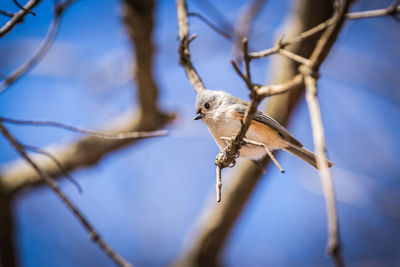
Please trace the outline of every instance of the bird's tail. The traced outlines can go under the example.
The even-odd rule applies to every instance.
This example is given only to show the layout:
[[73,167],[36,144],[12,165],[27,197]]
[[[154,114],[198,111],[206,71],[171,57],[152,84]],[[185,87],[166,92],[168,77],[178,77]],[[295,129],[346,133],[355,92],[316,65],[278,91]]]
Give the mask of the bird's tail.
[[[302,159],[317,169],[318,169],[316,161],[316,155],[310,151],[302,147],[299,147],[288,143],[289,146],[282,149]],[[330,167],[334,164],[331,161],[327,160],[328,167]]]

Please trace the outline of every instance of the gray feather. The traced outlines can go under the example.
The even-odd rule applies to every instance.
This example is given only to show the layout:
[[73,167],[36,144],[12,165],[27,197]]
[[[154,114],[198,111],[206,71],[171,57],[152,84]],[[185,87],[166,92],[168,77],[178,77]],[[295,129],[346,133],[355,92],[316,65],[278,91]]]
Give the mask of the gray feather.
[[[253,120],[254,120],[260,123],[262,123],[277,131],[281,136],[283,139],[289,143],[298,147],[303,147],[303,145],[295,138],[289,133],[289,131],[280,124],[277,121],[263,113],[259,111],[258,110],[253,118]],[[246,110],[248,105],[247,102],[246,102],[242,100],[242,103],[236,105],[236,106],[235,110],[240,114],[244,116],[244,114]]]
[[[298,157],[302,159],[314,167],[318,169],[316,161],[316,155],[310,151],[302,147],[297,147],[293,145],[291,145],[283,149]],[[329,168],[330,167],[334,164],[331,161],[327,160],[327,164]]]

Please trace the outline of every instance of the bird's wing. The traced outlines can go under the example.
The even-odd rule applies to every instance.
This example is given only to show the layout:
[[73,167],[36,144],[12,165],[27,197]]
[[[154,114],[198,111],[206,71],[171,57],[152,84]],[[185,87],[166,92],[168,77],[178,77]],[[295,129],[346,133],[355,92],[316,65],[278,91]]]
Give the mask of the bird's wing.
[[[277,121],[263,113],[257,110],[257,111],[253,118],[254,121],[261,123],[277,131],[280,136],[286,141],[294,145],[299,147],[303,147],[303,145],[295,138],[291,135],[287,129],[277,122]],[[244,114],[247,108],[248,104],[245,102],[236,105],[235,110],[242,116],[244,116]]]

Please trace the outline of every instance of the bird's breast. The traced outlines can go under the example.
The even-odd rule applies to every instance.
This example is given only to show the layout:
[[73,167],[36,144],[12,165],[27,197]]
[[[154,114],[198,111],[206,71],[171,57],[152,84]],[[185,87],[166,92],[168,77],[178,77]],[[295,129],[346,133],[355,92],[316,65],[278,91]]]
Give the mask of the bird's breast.
[[[229,143],[229,141],[221,139],[221,137],[226,137],[230,138],[241,125],[240,120],[242,119],[235,112],[215,112],[214,116],[208,117],[203,120],[207,125],[209,130],[220,149],[223,150]],[[253,122],[246,134],[246,138],[250,140],[265,144],[271,151],[280,147],[280,137],[278,136],[276,131],[265,125]],[[255,145],[246,145],[240,149],[240,156],[252,159],[261,159],[266,153],[265,148]]]

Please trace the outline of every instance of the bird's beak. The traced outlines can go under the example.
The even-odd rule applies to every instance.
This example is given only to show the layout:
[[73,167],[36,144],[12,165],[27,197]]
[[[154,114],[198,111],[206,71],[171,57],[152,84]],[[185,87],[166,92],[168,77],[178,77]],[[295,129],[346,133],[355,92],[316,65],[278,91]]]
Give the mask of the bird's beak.
[[199,111],[193,119],[194,120],[198,120],[203,118],[204,116],[203,112],[202,114],[201,111]]

